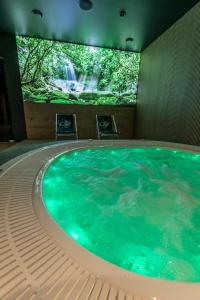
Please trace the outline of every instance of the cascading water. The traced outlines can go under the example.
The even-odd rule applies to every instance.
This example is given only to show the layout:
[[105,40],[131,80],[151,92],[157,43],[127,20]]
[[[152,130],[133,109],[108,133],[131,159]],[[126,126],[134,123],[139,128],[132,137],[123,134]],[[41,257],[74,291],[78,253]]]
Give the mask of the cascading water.
[[67,58],[66,65],[66,77],[67,81],[77,81],[75,72],[74,67],[74,66],[70,60],[68,59]]
[[74,91],[74,92],[78,91],[78,83],[74,67],[74,64],[68,59],[66,59],[65,64],[65,65],[63,68],[64,74],[65,79],[63,78],[54,79],[53,82],[56,86],[62,89],[62,91],[67,92],[69,92]]
[[92,76],[86,87],[86,90],[91,91],[95,91],[97,87],[98,79],[94,76]]
[[79,91],[81,92],[85,90],[87,86],[87,74],[81,74],[78,80],[79,84]]
[[[66,79],[61,78],[53,80],[53,83],[60,88],[65,92],[72,92],[79,93],[85,91],[89,92],[94,91],[97,89],[98,78],[94,74],[93,76],[89,76],[86,74],[81,74],[78,80],[76,74],[73,62],[69,59],[66,59],[64,69],[63,67],[64,74]],[[96,66],[96,64],[94,68],[98,67]]]

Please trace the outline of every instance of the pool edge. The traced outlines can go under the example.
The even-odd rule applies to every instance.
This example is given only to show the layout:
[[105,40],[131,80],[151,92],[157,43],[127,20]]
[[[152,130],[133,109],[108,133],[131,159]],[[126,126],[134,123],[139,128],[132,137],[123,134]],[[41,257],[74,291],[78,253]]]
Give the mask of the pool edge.
[[[26,300],[31,299],[55,299],[59,298],[71,300],[98,300],[122,300],[199,300],[200,290],[200,284],[191,284],[173,283],[156,279],[156,285],[154,285],[152,279],[133,274],[130,272],[108,263],[97,257],[91,258],[91,253],[78,245],[80,256],[76,256],[73,246],[68,246],[65,235],[59,243],[56,225],[53,220],[48,217],[46,207],[41,208],[40,198],[36,199],[38,173],[42,175],[42,168],[56,155],[68,149],[72,149],[78,145],[89,147],[93,145],[102,146],[110,144],[114,146],[118,144],[122,145],[149,146],[161,146],[198,152],[200,148],[186,145],[164,143],[151,141],[130,141],[83,141],[52,146],[36,150],[1,166],[3,170],[0,176],[0,221],[1,225],[0,236],[0,267],[1,271],[0,290],[0,298],[5,300],[12,299]],[[96,269],[106,263],[109,268],[104,274],[100,269]],[[68,237],[67,242],[74,242]],[[82,259],[83,252],[87,252]],[[93,262],[91,267],[88,265]],[[88,252],[90,255],[88,261]]]

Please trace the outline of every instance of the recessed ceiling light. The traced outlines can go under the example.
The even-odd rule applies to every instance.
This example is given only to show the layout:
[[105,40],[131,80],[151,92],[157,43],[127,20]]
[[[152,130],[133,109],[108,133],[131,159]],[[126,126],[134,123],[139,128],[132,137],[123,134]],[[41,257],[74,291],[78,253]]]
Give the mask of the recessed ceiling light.
[[91,10],[93,6],[93,4],[91,0],[79,0],[79,4],[81,9],[86,10]]
[[121,17],[125,17],[126,16],[126,12],[125,9],[121,9],[120,11],[120,15]]
[[38,9],[33,9],[32,12],[33,14],[41,17],[42,18],[43,17],[43,13]]
[[127,37],[129,38],[126,38],[126,42],[133,42],[135,40],[131,37]]

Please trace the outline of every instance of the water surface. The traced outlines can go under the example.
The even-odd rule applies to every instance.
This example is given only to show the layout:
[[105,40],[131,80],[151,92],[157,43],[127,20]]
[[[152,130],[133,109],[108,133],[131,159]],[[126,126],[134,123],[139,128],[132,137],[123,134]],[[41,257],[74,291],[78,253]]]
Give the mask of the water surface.
[[147,276],[179,281],[196,282],[200,281],[200,154],[157,148],[96,148],[70,152],[60,156],[48,168],[43,179],[43,198],[48,211],[65,232],[77,242],[95,254],[108,261],[130,271]]

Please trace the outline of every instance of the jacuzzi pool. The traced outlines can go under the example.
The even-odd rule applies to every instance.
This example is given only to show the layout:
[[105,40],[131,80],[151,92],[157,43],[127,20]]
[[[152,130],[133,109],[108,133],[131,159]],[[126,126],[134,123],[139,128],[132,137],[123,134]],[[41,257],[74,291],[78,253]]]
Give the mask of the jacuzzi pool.
[[129,271],[145,276],[182,282],[200,282],[200,154],[192,152],[156,147],[119,147],[105,148],[105,147],[74,150],[60,155],[48,166],[43,177],[42,187],[43,199],[51,216],[73,240],[96,255],[111,263]]

